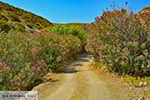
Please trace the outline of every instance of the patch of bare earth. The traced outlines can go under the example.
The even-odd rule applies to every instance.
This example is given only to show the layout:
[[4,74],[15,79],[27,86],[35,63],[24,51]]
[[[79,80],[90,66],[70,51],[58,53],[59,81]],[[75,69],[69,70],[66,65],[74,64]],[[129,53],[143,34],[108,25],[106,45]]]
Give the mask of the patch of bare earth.
[[[118,96],[115,94],[119,94],[120,96],[121,97],[119,98],[124,97],[126,98],[123,100],[150,100],[150,85],[148,85],[144,87],[136,87],[132,85],[130,85],[123,80],[124,79],[119,76],[115,74],[110,72],[107,70],[103,68],[97,68],[97,69],[92,65],[94,64],[91,64],[90,69],[90,70],[95,71],[100,79],[101,80],[102,80],[107,83],[108,83],[107,86],[109,87],[109,91],[112,91],[111,93],[113,94],[111,95]],[[121,96],[120,94],[125,95],[127,96]],[[122,99],[118,99],[118,100],[122,100]],[[116,90],[116,91],[113,90],[117,89]],[[122,93],[119,93],[120,92]]]

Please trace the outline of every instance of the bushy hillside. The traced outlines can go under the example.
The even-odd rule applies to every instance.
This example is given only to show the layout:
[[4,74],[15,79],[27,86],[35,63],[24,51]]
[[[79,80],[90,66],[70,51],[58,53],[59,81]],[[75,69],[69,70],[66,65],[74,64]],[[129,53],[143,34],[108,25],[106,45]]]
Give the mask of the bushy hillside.
[[35,30],[44,28],[51,25],[53,24],[47,20],[30,12],[28,12],[19,8],[14,7],[6,3],[0,2],[0,33],[7,32],[11,30],[24,31],[30,30],[33,31]]
[[142,13],[150,11],[150,7],[146,7],[139,12]]

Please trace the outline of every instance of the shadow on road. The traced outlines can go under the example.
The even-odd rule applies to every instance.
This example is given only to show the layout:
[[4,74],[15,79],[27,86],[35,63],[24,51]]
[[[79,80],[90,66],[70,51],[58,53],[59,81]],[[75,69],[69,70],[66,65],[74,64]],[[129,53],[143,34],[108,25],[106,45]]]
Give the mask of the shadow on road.
[[73,62],[71,62],[73,63],[68,66],[65,67],[67,68],[65,68],[63,73],[65,74],[69,74],[74,73],[81,72],[81,70],[77,70],[76,67],[81,66],[83,66],[83,64],[89,62],[89,58],[93,57],[91,56],[93,55],[81,54],[79,58],[78,58]]

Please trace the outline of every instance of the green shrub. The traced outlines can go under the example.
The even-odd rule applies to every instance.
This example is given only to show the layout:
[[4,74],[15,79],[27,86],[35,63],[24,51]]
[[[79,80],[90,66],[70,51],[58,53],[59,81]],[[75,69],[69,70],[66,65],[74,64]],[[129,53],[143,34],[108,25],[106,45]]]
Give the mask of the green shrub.
[[0,33],[7,33],[13,28],[11,24],[10,25],[7,21],[1,20],[0,21]]
[[57,25],[59,26],[55,26],[51,28],[50,26],[49,30],[50,32],[59,34],[64,35],[70,35],[77,36],[81,41],[86,43],[87,41],[87,32],[84,31],[80,26],[76,26],[62,25]]
[[88,33],[84,31],[84,29],[82,27],[78,26],[64,25],[59,25],[52,27],[48,28],[48,32],[49,31],[53,33],[64,35],[72,35],[78,38],[79,38],[82,43],[82,50],[85,51],[85,47],[87,43],[88,37]]
[[26,30],[24,26],[20,24],[17,24],[16,27],[16,31],[19,32],[26,32]]

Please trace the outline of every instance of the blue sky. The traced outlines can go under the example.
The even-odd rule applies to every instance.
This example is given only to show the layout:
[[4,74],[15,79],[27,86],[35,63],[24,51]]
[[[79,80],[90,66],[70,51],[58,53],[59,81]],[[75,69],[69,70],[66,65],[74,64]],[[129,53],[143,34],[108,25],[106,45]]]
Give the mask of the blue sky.
[[82,22],[87,23],[85,22],[90,22],[94,21],[94,18],[99,15],[102,14],[104,9],[109,8],[113,1],[114,1],[119,5],[125,5],[123,4],[127,1],[134,12],[136,12],[143,8],[145,6],[150,6],[150,0],[0,0],[6,3],[8,3],[12,5],[26,10],[34,13],[48,19],[50,21],[56,23],[65,23],[78,22]]

